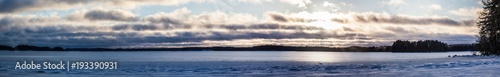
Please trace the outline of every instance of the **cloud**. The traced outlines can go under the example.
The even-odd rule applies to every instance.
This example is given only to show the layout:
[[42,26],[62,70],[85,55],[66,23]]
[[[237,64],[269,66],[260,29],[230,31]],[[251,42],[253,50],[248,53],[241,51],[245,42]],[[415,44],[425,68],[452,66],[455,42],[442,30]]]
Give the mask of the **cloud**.
[[280,2],[288,3],[293,5],[297,5],[297,7],[307,9],[308,7],[307,6],[313,2],[310,0],[280,0]]
[[[333,3],[331,3],[326,1],[323,3],[323,7],[327,7],[331,9],[332,9],[333,12],[335,12],[341,9],[339,8],[341,7],[339,7]],[[344,7],[346,5],[344,2]]]
[[265,2],[272,2],[272,0],[236,0],[242,2],[255,3],[257,4]]
[[83,6],[79,4],[85,4],[90,2],[97,1],[95,0],[56,0],[0,0],[0,13],[6,13],[17,12],[35,10],[42,10],[47,8],[60,9],[69,9],[71,5],[72,6]]
[[[290,38],[288,39],[299,38],[324,38],[331,37],[344,38],[351,37],[353,34],[329,34],[332,32],[313,33],[301,31],[293,31],[296,30],[309,30],[302,26],[295,26],[272,24],[257,24],[245,26],[243,25],[215,25],[211,28],[208,26],[201,26],[205,28],[198,29],[193,27],[188,27],[181,25],[176,25],[177,27],[172,26],[169,28],[163,25],[145,24],[126,24],[122,25],[112,25],[113,30],[109,31],[96,29],[96,26],[85,26],[73,27],[69,25],[58,26],[52,25],[46,25],[39,27],[13,28],[0,37],[7,38],[0,40],[3,45],[10,43],[17,44],[27,44],[45,46],[51,46],[62,45],[66,47],[107,47],[127,45],[132,45],[144,43],[169,43],[192,42],[201,42],[207,40],[219,41],[224,40],[249,39],[259,38],[264,39],[283,39]],[[312,30],[323,30],[318,28]],[[175,31],[180,29],[181,31]],[[183,31],[183,29],[188,29]]]
[[279,13],[275,12],[270,12],[266,13],[266,15],[270,20],[283,23],[307,23],[321,21],[327,19],[333,22],[339,23],[350,24],[348,23],[356,24],[360,23],[362,24],[366,23],[383,24],[393,24],[416,25],[431,25],[436,24],[442,26],[474,26],[475,24],[475,20],[455,20],[445,17],[424,17],[405,15],[393,15],[386,13],[364,12],[359,13],[355,12],[345,13],[339,13],[319,12],[315,12],[311,13],[307,12],[303,12],[288,14]]
[[167,6],[185,4],[185,3],[194,2],[200,3],[201,2],[210,2],[210,0],[0,0],[0,13],[7,13],[22,12],[29,11],[50,10],[64,10],[83,7],[104,7],[125,8],[132,8],[137,6],[148,5],[163,5]]
[[84,16],[84,18],[91,20],[109,20],[126,21],[131,21],[135,20],[135,15],[134,15],[131,13],[126,11],[120,10],[113,10],[109,11],[103,10],[94,10],[87,12]]
[[101,21],[105,20],[112,21],[133,21],[137,20],[137,16],[130,12],[131,11],[119,10],[109,10],[99,9],[95,9],[86,11],[88,10],[79,11],[75,12],[69,16],[67,17],[72,20],[81,21],[82,19],[86,20],[95,21]]
[[287,15],[280,13],[273,12],[270,12],[266,13],[266,16],[269,17],[270,20],[280,22],[286,22],[284,23],[289,22],[306,22],[307,20],[303,18],[295,17]]
[[326,1],[323,3],[323,7],[335,7],[336,5],[332,3]]
[[[215,0],[0,0],[0,13],[5,13],[28,12],[32,11],[51,10],[65,10],[79,8],[86,8],[90,7],[93,8],[97,7],[118,8],[124,9],[127,8],[134,8],[138,6],[149,5],[156,5],[173,6],[180,5],[188,3],[194,3],[211,2],[215,2]],[[311,4],[313,2],[310,0],[280,0],[280,2],[283,2],[291,4],[296,5],[300,8],[307,8],[307,5]],[[272,0],[236,0],[240,2],[253,3],[272,2]]]
[[483,9],[481,8],[459,8],[461,9],[452,10],[448,11],[449,13],[454,15],[466,17],[478,17],[480,13]]
[[[302,46],[329,46],[333,47],[344,46],[369,46],[390,45],[390,42],[397,39],[416,40],[434,39],[446,41],[450,43],[467,43],[474,42],[475,38],[476,28],[469,26],[460,26],[465,24],[461,21],[456,21],[441,17],[422,17],[402,15],[392,15],[384,13],[375,13],[371,12],[361,13],[337,13],[321,12],[311,13],[307,12],[291,13],[266,12],[262,20],[257,19],[254,15],[243,13],[226,13],[218,11],[193,14],[188,8],[180,8],[170,12],[163,12],[151,15],[140,17],[128,11],[119,9],[111,10],[94,9],[90,10],[79,10],[67,16],[60,17],[56,16],[16,15],[0,15],[0,39],[0,45],[13,45],[25,44],[43,46],[82,47],[158,47],[223,46],[249,46],[271,44]],[[93,14],[94,12],[98,14],[100,18],[85,17],[88,14]],[[336,23],[334,24],[328,24],[308,25],[313,22],[319,22]],[[328,26],[335,26],[335,28],[327,29]],[[456,26],[441,26],[443,25],[458,25]],[[89,20],[87,21],[78,21],[80,20]],[[131,18],[135,20],[128,20]]]
[[190,10],[184,7],[183,8],[177,9],[169,13],[166,13],[162,12],[152,15],[147,16],[142,19],[144,21],[150,22],[153,23],[168,23],[177,24],[181,24],[180,20],[186,20],[190,17],[188,16],[191,12]]
[[426,7],[433,10],[442,10],[442,7],[440,5],[436,4],[432,4]]
[[175,22],[176,21],[182,21],[182,23],[189,23],[198,25],[205,24],[244,24],[258,22],[258,18],[250,14],[242,13],[225,13],[220,11],[210,12],[206,12],[195,15],[192,15],[190,10],[186,8],[182,8],[173,11],[169,13],[160,12],[160,13],[148,16],[147,16],[143,19],[149,22],[156,22],[171,21]]
[[175,24],[177,25],[171,24],[166,25],[164,24],[160,24],[155,23],[151,24],[120,24],[114,25],[110,28],[117,31],[148,31],[167,30],[188,30],[207,29],[215,29],[233,31],[238,31],[236,30],[243,31],[262,30],[271,30],[275,29],[284,30],[326,30],[320,27],[311,26],[297,25],[286,25],[269,23],[253,24],[248,25],[238,24],[218,24],[220,25],[212,24],[201,25],[181,24]]
[[383,2],[389,5],[395,6],[400,5],[405,3],[405,1],[403,0],[390,0],[387,2]]
[[353,13],[353,17],[355,21],[363,23],[380,23],[399,24],[405,24],[424,25],[438,24],[440,25],[459,26],[472,26],[475,24],[474,20],[467,20],[459,21],[453,20],[449,18],[441,17],[418,17],[403,15],[390,15],[386,13],[379,13],[367,12],[365,13]]

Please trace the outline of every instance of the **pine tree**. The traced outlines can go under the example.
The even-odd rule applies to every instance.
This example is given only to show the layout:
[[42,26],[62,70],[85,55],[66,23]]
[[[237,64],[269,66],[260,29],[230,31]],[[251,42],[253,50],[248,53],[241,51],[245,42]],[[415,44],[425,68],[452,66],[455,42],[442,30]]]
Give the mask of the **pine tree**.
[[499,0],[483,0],[484,8],[484,9],[480,14],[482,15],[479,17],[479,21],[478,25],[480,29],[479,36],[479,42],[478,46],[480,51],[483,55],[500,55],[500,19]]

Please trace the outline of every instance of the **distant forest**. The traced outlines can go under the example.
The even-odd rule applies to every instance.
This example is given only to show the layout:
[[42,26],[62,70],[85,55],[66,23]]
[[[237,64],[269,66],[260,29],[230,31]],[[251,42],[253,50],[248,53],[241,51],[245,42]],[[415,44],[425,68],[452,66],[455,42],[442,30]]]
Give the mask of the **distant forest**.
[[394,42],[392,46],[382,46],[374,47],[376,46],[368,47],[355,46],[347,47],[315,47],[307,46],[303,47],[291,46],[269,45],[265,45],[249,47],[195,47],[173,48],[72,48],[52,47],[54,48],[48,47],[42,47],[26,45],[18,45],[14,47],[7,46],[3,45],[0,45],[0,50],[23,51],[29,50],[30,51],[334,51],[357,52],[433,52],[456,51],[477,51],[475,44],[457,44],[449,45],[445,43],[435,40],[426,40],[414,41],[398,40]]

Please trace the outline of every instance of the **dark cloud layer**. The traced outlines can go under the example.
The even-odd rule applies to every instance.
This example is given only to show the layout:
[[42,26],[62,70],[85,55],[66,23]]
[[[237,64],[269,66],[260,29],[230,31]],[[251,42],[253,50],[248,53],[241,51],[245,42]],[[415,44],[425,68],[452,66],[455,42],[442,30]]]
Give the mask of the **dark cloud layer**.
[[470,20],[458,21],[447,18],[419,18],[403,16],[394,15],[388,16],[375,15],[371,14],[366,14],[368,15],[356,15],[352,17],[356,20],[354,21],[365,23],[381,23],[400,24],[405,24],[424,25],[437,24],[441,25],[460,26],[472,26],[476,23],[472,20]]
[[43,9],[48,7],[55,8],[67,8],[68,5],[72,6],[81,3],[88,3],[97,0],[0,0],[0,13],[8,13],[24,11],[31,10],[36,10]]
[[[430,25],[435,24],[439,25],[458,26],[474,26],[476,21],[472,20],[463,20],[459,21],[448,18],[440,17],[415,17],[399,15],[391,15],[380,13],[373,13],[369,12],[367,13],[352,13],[346,14],[344,15],[349,15],[347,16],[353,19],[351,20],[347,19],[349,18],[344,18],[332,17],[331,20],[332,22],[343,23],[379,23],[390,24],[421,25]],[[293,22],[305,23],[314,21],[318,21],[319,20],[310,19],[306,19],[292,16],[279,13],[271,12],[270,12],[266,14],[271,20],[284,23],[295,23]]]
[[118,10],[108,10],[110,11],[104,10],[93,10],[91,11],[90,11],[85,14],[84,13],[84,18],[90,20],[96,21],[97,20],[107,20],[124,21],[132,21],[136,20],[136,17],[132,14],[129,12]]
[[273,21],[282,22],[309,22],[312,20],[308,20],[301,18],[289,16],[283,14],[270,12],[271,13],[267,13],[267,16],[271,18]]
[[[95,6],[112,7],[125,8],[129,8],[134,7],[140,5],[152,4],[165,5],[177,5],[187,3],[191,1],[189,0],[0,0],[0,13],[8,13],[25,12],[30,11],[51,10],[61,10],[72,9],[82,7],[91,7]],[[204,2],[201,0],[197,1],[200,2]]]
[[[52,46],[63,45],[67,47],[97,47],[102,46],[109,47],[113,46],[130,45],[138,44],[143,43],[169,43],[192,42],[199,42],[207,40],[218,41],[228,40],[247,39],[292,39],[299,38],[320,39],[333,37],[340,38],[352,38],[355,36],[363,36],[356,34],[333,34],[317,33],[295,32],[282,32],[278,31],[258,32],[231,31],[229,32],[207,31],[202,32],[173,32],[174,36],[144,36],[140,33],[132,32],[67,32],[45,33],[40,33],[31,35],[30,37],[38,37],[36,38],[26,38],[22,36],[18,36],[2,37],[3,38],[9,38],[0,40],[4,45],[9,42],[24,41],[29,41],[23,43],[27,43],[35,45],[48,46]],[[22,38],[25,40],[17,39],[14,38]],[[107,36],[113,36],[111,37],[105,37]]]
[[216,29],[235,30],[295,30],[299,31],[306,30],[325,30],[324,28],[312,26],[296,25],[284,25],[268,23],[264,23],[262,24],[253,24],[249,25],[235,24],[225,25],[227,24],[221,24],[215,25],[217,24],[196,25],[180,24],[175,25],[169,24],[123,24],[115,25],[111,28],[114,30],[132,30],[137,31],[156,30],[165,30],[184,29]]

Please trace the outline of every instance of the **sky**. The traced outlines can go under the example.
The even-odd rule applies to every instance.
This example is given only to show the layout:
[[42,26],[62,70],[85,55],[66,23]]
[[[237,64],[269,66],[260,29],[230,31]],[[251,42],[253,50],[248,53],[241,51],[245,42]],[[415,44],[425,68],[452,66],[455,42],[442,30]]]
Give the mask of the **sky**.
[[22,44],[40,46],[75,48],[102,47],[107,48],[132,48],[183,47],[209,47],[218,46],[247,47],[261,45],[311,46],[332,47],[363,46],[382,46],[391,45],[394,40],[438,40],[450,44],[468,44],[477,42],[478,28],[476,24],[479,13],[482,9],[481,0],[0,0],[0,45],[16,46]]

